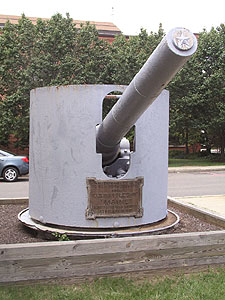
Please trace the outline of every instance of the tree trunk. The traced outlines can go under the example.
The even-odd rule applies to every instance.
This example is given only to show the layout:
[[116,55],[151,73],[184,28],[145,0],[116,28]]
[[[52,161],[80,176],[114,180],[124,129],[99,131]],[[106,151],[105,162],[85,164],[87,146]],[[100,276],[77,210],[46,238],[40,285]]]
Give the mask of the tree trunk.
[[221,152],[220,159],[221,161],[225,161],[225,157],[224,153],[225,147],[225,134],[222,133],[224,133],[222,130],[221,135],[221,145],[220,149],[221,147]]
[[188,146],[189,142],[188,144],[189,140],[189,135],[188,128],[186,128],[185,131],[185,142],[186,154],[189,154],[189,144]]

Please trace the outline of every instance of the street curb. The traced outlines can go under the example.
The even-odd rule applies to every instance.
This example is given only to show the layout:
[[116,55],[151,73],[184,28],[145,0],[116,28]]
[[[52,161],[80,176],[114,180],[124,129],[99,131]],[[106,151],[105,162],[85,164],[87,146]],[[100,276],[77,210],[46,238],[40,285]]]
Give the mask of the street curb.
[[[188,203],[185,203],[183,202],[168,196],[168,204],[170,204],[179,209],[180,209],[185,212],[189,213],[198,218],[209,223],[225,228],[225,217],[222,216],[212,212],[205,209],[200,208]],[[200,196],[203,198],[204,198],[204,196]]]
[[168,173],[180,173],[197,172],[202,172],[219,171],[225,171],[225,166],[208,166],[204,167],[196,166],[197,167],[192,166],[188,167],[189,166],[184,167],[186,166],[182,167],[168,167]]

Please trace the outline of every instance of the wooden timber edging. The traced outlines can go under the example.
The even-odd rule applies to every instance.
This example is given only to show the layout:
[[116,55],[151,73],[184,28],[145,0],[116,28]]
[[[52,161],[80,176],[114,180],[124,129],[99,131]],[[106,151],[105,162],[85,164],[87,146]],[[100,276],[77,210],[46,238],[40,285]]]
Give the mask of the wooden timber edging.
[[73,277],[73,281],[95,277],[122,275],[132,273],[152,273],[156,274],[165,270],[183,269],[188,268],[189,270],[199,268],[218,265],[216,266],[225,265],[225,231],[213,231],[211,232],[201,232],[178,234],[169,234],[127,238],[119,238],[87,240],[56,242],[49,242],[18,244],[4,244],[0,245],[0,283],[2,284],[19,282],[23,281],[44,280],[56,278],[69,278]]
[[28,205],[29,203],[29,198],[27,197],[18,197],[16,198],[0,198],[0,205],[13,205],[24,204]]
[[[146,236],[104,239],[84,240],[56,242],[27,243],[21,244],[4,244],[0,245],[0,284],[28,282],[43,280],[47,281],[57,279],[69,278],[73,281],[82,281],[86,279],[107,276],[122,276],[139,274],[139,276],[169,273],[178,270],[182,270],[182,272],[190,272],[198,270],[206,269],[210,266],[225,266],[225,230],[220,231],[202,232],[175,234],[167,234]],[[213,215],[207,220],[211,223]],[[189,212],[192,213],[191,206]]]

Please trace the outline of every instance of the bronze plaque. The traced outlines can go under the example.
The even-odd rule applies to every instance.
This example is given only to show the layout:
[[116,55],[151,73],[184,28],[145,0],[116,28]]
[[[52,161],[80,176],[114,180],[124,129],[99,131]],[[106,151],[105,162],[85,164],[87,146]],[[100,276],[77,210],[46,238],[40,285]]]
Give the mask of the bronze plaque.
[[98,180],[95,178],[87,178],[88,204],[86,211],[86,219],[94,219],[98,217],[106,218],[109,217],[127,217],[132,216],[137,218],[143,216],[142,199],[142,189],[144,182],[144,177],[138,177],[134,179],[120,180]]

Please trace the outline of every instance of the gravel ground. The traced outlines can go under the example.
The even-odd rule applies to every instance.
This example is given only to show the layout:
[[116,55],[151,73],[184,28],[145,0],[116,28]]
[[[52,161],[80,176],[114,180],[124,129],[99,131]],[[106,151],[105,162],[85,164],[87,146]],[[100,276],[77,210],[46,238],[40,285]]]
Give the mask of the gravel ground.
[[[47,240],[42,239],[37,235],[35,231],[29,229],[22,225],[17,218],[18,213],[22,210],[28,206],[24,205],[0,205],[0,244],[26,243],[35,242],[42,242]],[[170,230],[170,233],[201,232],[219,230],[221,230],[224,228],[217,226],[204,222],[193,216],[189,214],[183,212],[175,208],[170,206],[169,209],[175,212],[179,215],[180,219],[179,225],[178,223],[174,228]]]

